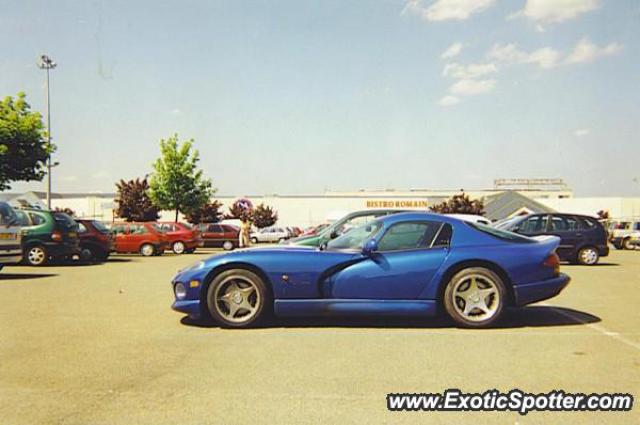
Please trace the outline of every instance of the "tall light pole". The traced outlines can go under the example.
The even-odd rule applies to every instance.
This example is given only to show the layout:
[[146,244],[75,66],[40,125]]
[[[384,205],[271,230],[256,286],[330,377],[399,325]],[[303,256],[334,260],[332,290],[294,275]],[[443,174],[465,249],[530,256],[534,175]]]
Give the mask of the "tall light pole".
[[46,55],[41,55],[40,59],[38,63],[39,68],[46,70],[46,96],[47,112],[46,116],[47,134],[47,148],[49,152],[47,159],[47,208],[51,210],[51,191],[52,185],[51,172],[52,168],[51,159],[51,138],[50,115],[50,93],[49,78],[50,70],[55,68],[57,65],[51,58]]

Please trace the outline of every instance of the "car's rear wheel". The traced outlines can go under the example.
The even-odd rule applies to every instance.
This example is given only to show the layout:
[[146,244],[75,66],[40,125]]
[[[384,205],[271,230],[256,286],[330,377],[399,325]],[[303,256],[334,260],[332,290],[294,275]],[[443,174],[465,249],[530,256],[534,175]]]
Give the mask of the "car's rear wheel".
[[172,244],[172,250],[174,253],[179,255],[184,253],[186,248],[184,243],[180,241],[177,241]]
[[599,259],[599,254],[597,249],[593,247],[584,247],[579,250],[577,256],[577,260],[579,264],[586,265],[594,265],[598,263]]
[[143,244],[140,248],[139,251],[142,256],[149,257],[154,255],[155,253],[155,249],[153,245],[151,244],[145,243],[147,244]]
[[81,248],[80,255],[80,259],[83,261],[95,261],[97,258],[97,256],[93,249],[89,247],[86,246]]
[[622,245],[623,249],[627,250],[631,250],[635,249],[634,244],[633,246],[631,238],[627,238],[623,240]]
[[253,244],[257,244],[258,243],[258,239],[254,237],[255,238],[251,238],[251,241]]
[[233,242],[229,241],[225,241],[222,246],[224,250],[230,251],[231,250],[235,247],[234,246]]
[[448,283],[444,295],[444,306],[449,316],[460,326],[474,328],[488,327],[494,323],[500,318],[505,306],[507,291],[501,278],[491,270],[480,267],[470,267],[455,274]]
[[212,280],[207,292],[207,305],[212,318],[225,326],[238,328],[252,326],[262,319],[271,309],[271,297],[263,280],[253,272],[243,269],[233,269],[221,273]]
[[28,264],[32,266],[41,266],[46,264],[49,258],[47,251],[45,247],[40,245],[36,245],[28,248],[25,258]]

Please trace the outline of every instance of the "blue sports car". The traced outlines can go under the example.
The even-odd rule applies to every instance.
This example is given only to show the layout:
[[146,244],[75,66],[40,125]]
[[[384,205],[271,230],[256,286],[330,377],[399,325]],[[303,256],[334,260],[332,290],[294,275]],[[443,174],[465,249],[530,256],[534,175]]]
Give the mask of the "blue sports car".
[[443,309],[458,325],[466,327],[486,327],[498,320],[506,306],[521,306],[555,296],[569,283],[569,277],[559,272],[559,260],[555,252],[560,239],[553,236],[531,238],[442,215],[417,212],[390,215],[355,228],[318,248],[292,246],[246,249],[211,257],[179,272],[172,282],[175,299],[173,308],[194,318],[210,316],[225,327],[245,327],[253,325],[271,313],[282,316],[369,315],[433,316]]

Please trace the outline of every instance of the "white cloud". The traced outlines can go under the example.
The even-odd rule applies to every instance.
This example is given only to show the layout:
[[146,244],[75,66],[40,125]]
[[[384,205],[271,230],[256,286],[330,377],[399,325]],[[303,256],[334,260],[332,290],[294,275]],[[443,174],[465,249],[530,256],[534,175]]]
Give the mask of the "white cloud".
[[464,96],[477,95],[487,93],[491,91],[495,88],[496,81],[492,79],[484,80],[465,79],[461,79],[448,88],[450,92],[455,95]]
[[437,0],[432,4],[428,6],[424,5],[422,0],[409,0],[406,5],[403,11],[409,11],[416,14],[425,20],[432,21],[459,20],[466,20],[473,14],[480,12],[490,7],[495,4],[495,0]]
[[615,54],[622,50],[622,46],[618,43],[611,43],[603,47],[599,47],[591,42],[586,38],[582,38],[567,57],[565,61],[568,64],[592,62],[599,58]]
[[498,70],[495,64],[491,63],[481,64],[474,64],[462,65],[454,62],[446,65],[443,70],[443,76],[456,78],[459,79],[471,79],[483,76],[488,74],[497,72]]
[[441,58],[445,59],[450,58],[452,58],[458,55],[459,55],[462,50],[463,46],[463,44],[459,42],[456,42],[451,45],[441,54]]
[[459,103],[459,98],[456,97],[451,95],[447,95],[440,99],[438,103],[443,106],[451,106],[455,105]]
[[590,129],[586,128],[582,129],[578,129],[574,131],[574,135],[577,137],[582,137],[587,135],[590,133]]
[[173,108],[169,113],[172,115],[177,115],[175,116],[182,115],[182,111],[178,108]]
[[531,63],[537,64],[540,68],[547,69],[555,67],[558,63],[560,57],[560,53],[556,50],[549,47],[544,47],[546,48],[541,48],[534,51],[528,55],[526,62]]
[[515,15],[522,15],[534,21],[548,23],[558,23],[575,18],[582,14],[593,10],[599,7],[600,0],[528,0],[524,8]]
[[509,44],[505,45],[495,44],[486,56],[503,64],[525,64],[523,63],[535,64],[542,68],[548,69],[558,65],[561,54],[556,50],[550,47],[541,48],[529,53],[519,49],[515,44]]

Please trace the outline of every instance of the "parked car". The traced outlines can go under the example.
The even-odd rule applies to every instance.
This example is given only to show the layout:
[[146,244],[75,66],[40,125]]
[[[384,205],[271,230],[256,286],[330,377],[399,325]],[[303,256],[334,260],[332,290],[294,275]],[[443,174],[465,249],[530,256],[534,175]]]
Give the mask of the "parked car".
[[197,226],[202,236],[204,246],[209,247],[222,248],[226,250],[231,250],[239,246],[239,239],[240,229],[235,226],[227,224],[202,223]]
[[170,248],[175,254],[192,253],[199,247],[203,247],[203,242],[199,230],[193,228],[187,224],[178,222],[159,222],[158,224],[161,230],[167,237]]
[[111,225],[111,232],[114,236],[114,251],[118,253],[139,253],[144,256],[162,255],[165,250],[170,246],[167,236],[163,234],[158,224],[154,222],[132,222],[128,223],[115,223]]
[[250,239],[252,243],[267,242],[274,242],[281,243],[289,239],[290,235],[289,231],[285,228],[279,227],[268,227],[255,232],[250,232]]
[[609,241],[613,244],[616,249],[625,249],[629,250],[634,249],[637,244],[636,242],[640,237],[640,219],[627,219],[629,220],[616,221],[612,223],[609,235]]
[[330,223],[323,223],[316,226],[312,226],[304,230],[304,231],[301,236],[309,236],[318,234],[320,232],[329,226],[330,226]]
[[98,261],[102,262],[107,260],[114,246],[113,237],[108,228],[100,221],[89,219],[75,219],[78,224],[78,234],[80,241],[80,258],[85,261]]
[[375,315],[435,316],[441,307],[459,326],[476,328],[490,326],[499,320],[507,306],[521,306],[550,298],[558,294],[569,283],[569,277],[559,272],[559,259],[555,252],[561,239],[553,236],[535,239],[437,214],[415,212],[390,215],[362,225],[334,239],[321,249],[292,246],[237,251],[211,257],[179,272],[172,281],[175,300],[171,308],[196,318],[209,315],[226,327],[249,327],[272,312],[279,316]]
[[561,260],[586,265],[593,265],[597,263],[600,257],[606,257],[609,253],[609,248],[607,244],[607,232],[601,223],[595,218],[587,216],[572,214],[563,214],[557,213],[545,214],[532,214],[521,216],[494,224],[495,228],[515,232],[527,236],[550,235],[558,236],[561,240],[557,252]]
[[0,202],[0,271],[6,265],[19,263],[22,259],[22,251],[21,240],[22,242],[21,228],[18,217],[12,207],[7,202]]
[[407,212],[406,210],[388,209],[377,209],[373,210],[363,210],[350,213],[338,220],[321,231],[314,235],[298,237],[290,240],[289,243],[294,245],[309,246],[313,246],[318,247],[343,234],[353,228],[387,215],[403,212]]
[[16,211],[22,231],[23,262],[33,266],[42,266],[50,261],[71,258],[80,254],[80,245],[78,235],[78,224],[66,213],[35,209],[17,209]]

